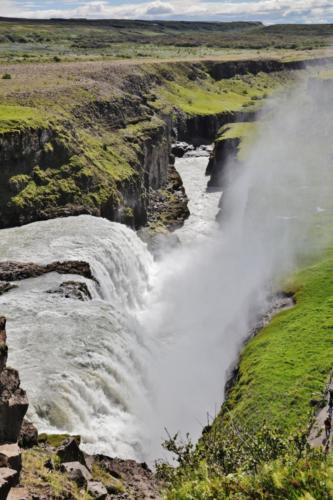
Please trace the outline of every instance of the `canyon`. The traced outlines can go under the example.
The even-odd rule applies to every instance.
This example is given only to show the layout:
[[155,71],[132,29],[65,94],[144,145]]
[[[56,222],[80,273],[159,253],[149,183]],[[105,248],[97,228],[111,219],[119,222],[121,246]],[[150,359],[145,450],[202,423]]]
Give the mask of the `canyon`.
[[[207,61],[135,64],[101,62],[87,63],[85,68],[73,62],[40,66],[45,72],[43,88],[38,71],[32,78],[29,91],[21,86],[31,68],[8,66],[3,69],[14,75],[13,82],[5,82],[0,94],[7,104],[0,104],[0,306],[10,325],[10,362],[19,367],[30,402],[28,415],[43,435],[44,443],[25,455],[23,486],[39,498],[55,496],[54,483],[35,488],[29,465],[40,476],[47,462],[53,478],[62,477],[53,456],[69,442],[76,449],[75,462],[84,477],[86,466],[96,477],[67,483],[61,494],[80,499],[83,489],[90,497],[159,498],[161,486],[148,468],[160,455],[163,426],[172,432],[190,432],[195,441],[200,440],[204,418],[209,414],[204,436],[210,435],[212,418],[217,416],[213,431],[232,409],[245,377],[240,363],[231,385],[228,375],[251,329],[270,308],[272,296],[283,285],[274,283],[275,272],[282,276],[294,269],[299,247],[287,253],[273,230],[282,227],[281,219],[292,219],[299,205],[271,204],[273,229],[261,232],[259,205],[245,216],[244,202],[252,199],[239,172],[251,165],[250,187],[257,186],[257,173],[263,174],[263,165],[247,164],[239,153],[249,136],[248,129],[257,126],[267,102],[297,86],[299,77],[330,68],[331,58],[292,61],[264,60]],[[94,479],[104,491],[100,495],[86,485]],[[71,439],[79,433],[81,453]],[[265,243],[267,234],[280,254]],[[224,400],[223,390],[227,383],[227,401],[219,413]],[[82,465],[83,452],[93,461]],[[65,468],[66,478],[73,476],[73,468]],[[298,297],[294,290],[282,297]],[[223,219],[232,208],[231,221]],[[311,199],[308,211],[316,212]],[[61,436],[55,447],[52,436]],[[284,226],[279,235],[289,236]],[[287,166],[280,169],[288,179]],[[214,297],[222,297],[217,308]],[[302,231],[295,223],[295,235]],[[326,202],[326,194],[317,198]]]

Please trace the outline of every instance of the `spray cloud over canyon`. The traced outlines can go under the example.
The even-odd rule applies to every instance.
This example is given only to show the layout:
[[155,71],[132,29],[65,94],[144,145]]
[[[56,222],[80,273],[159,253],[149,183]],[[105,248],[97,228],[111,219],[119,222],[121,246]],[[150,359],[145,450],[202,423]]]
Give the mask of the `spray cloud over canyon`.
[[332,219],[332,203],[330,192],[333,181],[333,150],[330,139],[333,132],[333,102],[329,84],[317,79],[306,81],[301,78],[295,88],[287,93],[271,99],[260,114],[257,135],[241,165],[229,161],[224,174],[225,190],[222,200],[222,228],[209,240],[192,248],[183,248],[163,262],[164,279],[158,281],[155,317],[150,303],[147,313],[147,323],[153,334],[158,332],[157,351],[151,377],[155,384],[157,415],[152,416],[151,426],[157,421],[157,436],[152,440],[158,445],[164,425],[172,433],[177,431],[188,432],[197,438],[206,422],[206,412],[214,416],[222,401],[227,371],[236,359],[241,345],[258,318],[267,309],[272,294],[280,289],[282,280],[304,260],[325,247]]
[[[295,89],[268,102],[260,117],[257,136],[241,165],[230,163],[225,172],[225,191],[222,198],[222,225],[209,236],[191,244],[187,241],[156,263],[134,232],[117,224],[87,216],[36,223],[20,228],[1,231],[0,259],[32,260],[38,254],[40,262],[63,258],[89,261],[101,287],[88,282],[94,300],[74,307],[60,297],[46,297],[45,292],[59,283],[60,277],[54,274],[35,279],[0,299],[3,312],[11,322],[12,363],[19,366],[24,385],[34,388],[31,394],[32,415],[42,429],[80,432],[89,451],[152,459],[160,456],[165,426],[171,432],[190,432],[196,439],[206,421],[206,411],[213,415],[222,401],[227,370],[235,362],[241,344],[258,317],[268,308],[271,293],[279,289],[281,280],[301,261],[326,245],[322,227],[329,227],[332,221],[332,203],[329,192],[333,182],[333,151],[330,139],[333,133],[332,100],[323,82],[301,80]],[[55,324],[59,331],[59,338],[54,337]]]

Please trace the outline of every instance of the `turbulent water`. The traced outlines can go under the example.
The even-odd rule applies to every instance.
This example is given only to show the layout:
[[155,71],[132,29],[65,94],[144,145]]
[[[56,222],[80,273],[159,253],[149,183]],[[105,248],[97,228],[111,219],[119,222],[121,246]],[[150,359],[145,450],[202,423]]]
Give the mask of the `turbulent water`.
[[[121,225],[89,215],[34,223],[23,227],[1,231],[0,248],[0,259],[42,263],[48,263],[55,260],[81,260],[89,262],[99,284],[78,276],[64,276],[54,273],[18,282],[18,288],[0,297],[0,313],[7,316],[10,351],[9,363],[19,368],[23,386],[27,389],[30,401],[29,417],[35,422],[41,431],[54,432],[62,431],[81,434],[87,451],[140,459],[151,457],[153,435],[147,422],[157,418],[150,370],[157,347],[162,348],[158,332],[149,331],[149,321],[142,320],[155,280],[160,281],[163,276],[163,262],[155,264],[146,247],[133,231]],[[208,222],[214,227],[214,219],[217,209],[218,197],[205,192],[207,180],[204,175],[208,158],[190,158],[177,161],[177,165],[184,177],[185,186],[190,197],[193,214],[182,231],[187,243],[201,230],[206,235]],[[94,300],[84,302],[47,293],[68,279],[87,283]],[[160,428],[155,427],[158,437],[163,435],[163,419],[158,419]],[[159,443],[153,446],[158,454]]]
[[211,235],[217,229],[216,217],[219,201],[221,196],[221,192],[211,192],[207,191],[207,179],[205,172],[208,161],[208,152],[206,156],[190,156],[177,160],[176,165],[177,169],[181,176],[189,199],[189,203],[188,207],[191,215],[185,222],[183,227],[178,230],[177,234],[183,243],[188,244],[192,244],[200,239],[201,241]]
[[19,283],[19,288],[0,297],[0,312],[7,316],[11,364],[19,368],[23,384],[31,401],[30,416],[41,430],[80,433],[88,451],[149,460],[160,456],[165,425],[171,433],[189,431],[195,439],[206,422],[206,411],[214,416],[222,400],[227,369],[237,357],[241,344],[251,325],[267,307],[272,288],[303,259],[332,241],[333,209],[331,190],[333,179],[331,136],[333,129],[331,93],[326,95],[320,85],[319,94],[313,92],[308,95],[297,90],[280,101],[275,111],[262,116],[266,121],[241,167],[237,169],[232,163],[226,167],[226,187],[223,197],[223,231],[214,231],[219,193],[206,193],[205,170],[208,158],[186,158],[177,162],[190,200],[191,217],[178,233],[183,245],[166,252],[162,260],[154,262],[146,247],[133,231],[123,226],[90,216],[40,222],[23,227],[1,231],[0,259],[42,262],[75,259],[88,261],[99,284],[86,280],[93,297],[93,301],[81,302],[46,293],[64,281],[83,279],[54,273]]
[[[145,392],[145,359],[147,350],[143,333],[138,326],[135,314],[142,304],[149,285],[149,274],[153,265],[151,257],[144,245],[129,228],[108,221],[88,216],[79,217],[39,222],[20,228],[1,231],[0,250],[1,259],[42,262],[65,259],[80,259],[89,262],[100,286],[89,280],[75,276],[62,276],[54,273],[20,282],[18,289],[1,297],[0,303],[1,313],[7,316],[10,351],[9,363],[19,368],[23,385],[28,391],[30,402],[30,418],[44,431],[64,431],[82,434],[88,450],[106,452],[123,456],[142,456],[142,431],[135,414],[141,404],[147,404]],[[93,301],[81,302],[45,292],[70,279],[86,281],[93,296]]]

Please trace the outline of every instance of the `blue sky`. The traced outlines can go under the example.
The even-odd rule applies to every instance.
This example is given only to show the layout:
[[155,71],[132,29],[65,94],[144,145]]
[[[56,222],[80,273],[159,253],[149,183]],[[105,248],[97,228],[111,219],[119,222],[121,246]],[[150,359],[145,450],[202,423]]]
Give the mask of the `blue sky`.
[[269,24],[280,22],[286,23],[295,22],[310,23],[333,22],[333,0],[57,0],[0,0],[0,15],[5,16],[35,17],[39,18],[58,17],[115,18],[162,19],[213,20],[217,21],[240,20],[259,20]]

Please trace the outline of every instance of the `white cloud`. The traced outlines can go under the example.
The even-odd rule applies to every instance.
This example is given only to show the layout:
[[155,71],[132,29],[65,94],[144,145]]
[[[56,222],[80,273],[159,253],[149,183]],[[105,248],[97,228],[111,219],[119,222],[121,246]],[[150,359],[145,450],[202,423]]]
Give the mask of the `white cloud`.
[[133,4],[129,3],[113,6],[106,0],[78,0],[78,7],[66,6],[66,0],[62,1],[57,9],[33,8],[34,2],[30,0],[25,7],[19,9],[15,0],[0,0],[0,15],[17,15],[42,18],[53,17],[117,18],[166,19],[196,19],[219,20],[249,19],[262,20],[268,22],[277,22],[283,20],[291,22],[301,20],[308,22],[319,22],[333,20],[333,3],[326,0],[251,0],[239,2],[231,1],[219,1],[191,0],[145,1]]

